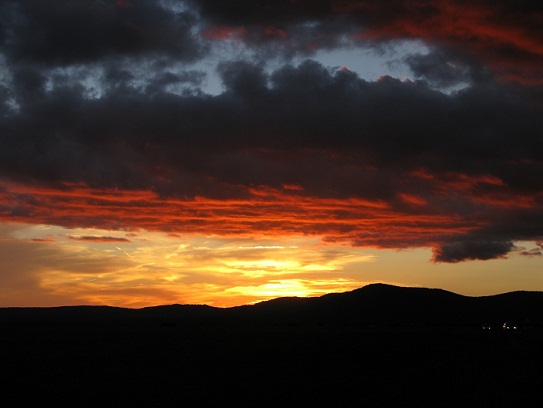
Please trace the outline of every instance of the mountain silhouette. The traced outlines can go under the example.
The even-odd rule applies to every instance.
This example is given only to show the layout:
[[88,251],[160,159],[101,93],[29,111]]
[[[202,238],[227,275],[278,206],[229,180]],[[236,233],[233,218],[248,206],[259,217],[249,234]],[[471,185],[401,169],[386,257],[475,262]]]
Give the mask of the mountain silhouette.
[[496,326],[506,321],[512,321],[531,326],[541,326],[543,322],[543,292],[518,291],[490,296],[470,297],[439,289],[401,287],[383,284],[372,284],[349,292],[328,294],[318,297],[284,297],[249,305],[226,308],[220,308],[203,305],[168,305],[133,309],[103,306],[70,306],[43,308],[0,308],[0,322],[30,322],[83,324],[88,323],[160,323],[166,325],[189,324],[349,324],[376,326],[478,326],[485,324]]
[[496,325],[506,321],[529,322],[533,324],[543,322],[543,293],[521,291],[481,297],[470,297],[457,294],[440,289],[401,287],[383,284],[372,284],[362,288],[343,293],[333,293],[315,298],[281,298],[259,303],[244,311],[255,319],[273,319],[277,322],[310,323],[361,324],[379,326],[402,325],[452,325],[461,326],[480,325],[484,323]]

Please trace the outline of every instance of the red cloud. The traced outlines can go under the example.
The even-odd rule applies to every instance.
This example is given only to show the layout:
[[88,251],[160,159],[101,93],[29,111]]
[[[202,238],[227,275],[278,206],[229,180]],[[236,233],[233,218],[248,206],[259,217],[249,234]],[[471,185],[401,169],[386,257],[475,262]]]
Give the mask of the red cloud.
[[[324,236],[328,242],[350,242],[355,245],[393,248],[393,247],[430,246],[438,236],[465,233],[483,224],[465,220],[458,215],[410,213],[393,208],[389,203],[358,198],[342,199],[301,196],[298,190],[277,190],[269,188],[252,188],[250,198],[221,200],[202,197],[191,199],[163,199],[150,191],[97,190],[78,186],[66,191],[11,185],[8,192],[0,192],[0,201],[12,201],[12,209],[2,206],[0,220],[15,222],[58,225],[66,227],[92,227],[111,229],[163,231],[170,233],[195,233],[228,236],[274,236],[298,234]],[[100,242],[127,242],[126,238],[87,236],[70,236],[71,239]],[[403,196],[410,198],[413,204],[416,196]]]
[[276,36],[282,38],[286,38],[287,34],[285,30],[283,29],[271,26],[265,26],[263,30],[265,35],[272,36]]
[[247,30],[243,27],[222,26],[218,25],[213,25],[205,30],[202,34],[206,38],[214,40],[233,39],[239,40],[246,36]]
[[490,69],[494,70],[503,81],[513,81],[530,84],[543,84],[543,34],[541,28],[543,17],[542,12],[516,12],[514,7],[511,9],[491,3],[482,2],[466,4],[460,2],[440,1],[408,1],[394,13],[387,12],[385,3],[380,6],[363,1],[356,3],[357,7],[350,6],[350,11],[361,12],[370,9],[376,17],[374,22],[358,34],[358,38],[364,40],[376,40],[402,38],[420,39],[430,44],[444,45],[464,49],[481,58]]
[[284,184],[283,187],[283,189],[287,190],[296,191],[302,191],[304,190],[302,186],[295,184]]
[[406,202],[412,205],[420,206],[424,206],[428,204],[428,203],[424,198],[417,196],[409,194],[402,193],[401,195],[400,193],[400,198]]
[[[391,194],[387,200],[358,197],[327,197],[317,196],[295,184],[284,184],[278,188],[267,186],[247,187],[237,186],[241,190],[237,198],[213,198],[202,196],[190,198],[163,197],[151,191],[138,190],[94,189],[81,184],[66,184],[59,189],[6,183],[0,190],[0,221],[129,231],[146,230],[177,234],[194,233],[208,235],[247,237],[306,235],[320,236],[326,242],[349,243],[355,246],[386,248],[434,247],[434,261],[457,262],[467,259],[488,259],[505,256],[513,247],[512,240],[541,239],[533,225],[539,223],[539,207],[543,201],[542,195],[523,195],[509,189],[501,179],[485,175],[476,176],[450,172],[436,174],[422,169],[406,175],[401,181],[401,193]],[[99,242],[130,242],[127,238],[110,236],[68,236],[72,240]]]

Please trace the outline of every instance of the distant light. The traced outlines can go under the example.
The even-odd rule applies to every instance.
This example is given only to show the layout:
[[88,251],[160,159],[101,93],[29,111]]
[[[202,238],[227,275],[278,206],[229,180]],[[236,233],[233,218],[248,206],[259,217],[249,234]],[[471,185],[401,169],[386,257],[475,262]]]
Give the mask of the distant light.
[[504,322],[502,327],[504,331],[505,330],[517,330],[518,328],[518,326],[507,322]]

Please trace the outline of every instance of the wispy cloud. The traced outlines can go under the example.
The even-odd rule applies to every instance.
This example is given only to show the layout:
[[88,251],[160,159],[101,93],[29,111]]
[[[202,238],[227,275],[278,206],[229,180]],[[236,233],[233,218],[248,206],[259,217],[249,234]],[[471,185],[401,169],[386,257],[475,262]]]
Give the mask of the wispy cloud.
[[89,236],[69,235],[68,238],[75,241],[90,242],[97,242],[97,243],[101,242],[105,243],[118,242],[120,243],[125,242],[129,242],[131,241],[126,238],[121,237],[103,236]]

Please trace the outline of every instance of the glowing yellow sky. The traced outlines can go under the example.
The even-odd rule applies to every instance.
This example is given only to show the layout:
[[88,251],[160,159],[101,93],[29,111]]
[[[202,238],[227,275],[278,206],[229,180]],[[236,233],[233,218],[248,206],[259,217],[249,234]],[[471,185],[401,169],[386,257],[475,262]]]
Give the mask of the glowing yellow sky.
[[0,290],[0,306],[44,306],[90,304],[136,307],[163,304],[205,304],[222,307],[251,303],[283,296],[316,296],[332,292],[345,292],[376,281],[405,286],[439,287],[468,295],[484,295],[516,290],[543,290],[543,280],[540,273],[542,262],[540,257],[512,256],[507,260],[476,261],[457,264],[436,264],[430,262],[431,249],[397,251],[360,248],[322,243],[319,237],[292,236],[281,239],[227,238],[215,236],[168,234],[142,231],[130,232],[89,229],[70,229],[40,225],[0,224],[0,254],[3,262],[1,271],[3,284]]

